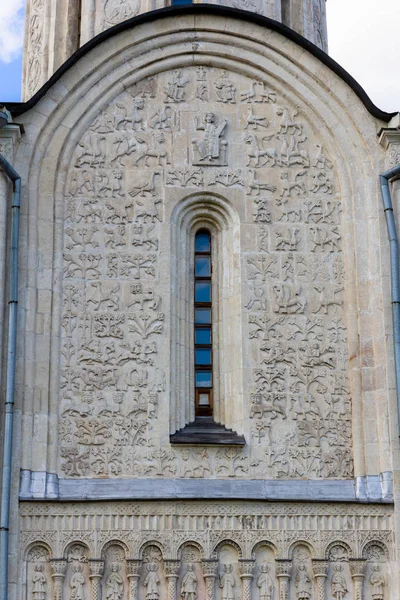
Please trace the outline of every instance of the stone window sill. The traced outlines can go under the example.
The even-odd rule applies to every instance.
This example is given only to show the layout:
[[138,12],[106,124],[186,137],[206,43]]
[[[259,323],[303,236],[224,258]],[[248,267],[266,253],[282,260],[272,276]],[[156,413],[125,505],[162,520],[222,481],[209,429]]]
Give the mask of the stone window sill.
[[180,445],[209,445],[218,446],[222,445],[235,446],[245,446],[245,441],[244,436],[240,435],[220,424],[214,422],[212,417],[197,417],[194,421],[172,435],[170,435],[170,443]]

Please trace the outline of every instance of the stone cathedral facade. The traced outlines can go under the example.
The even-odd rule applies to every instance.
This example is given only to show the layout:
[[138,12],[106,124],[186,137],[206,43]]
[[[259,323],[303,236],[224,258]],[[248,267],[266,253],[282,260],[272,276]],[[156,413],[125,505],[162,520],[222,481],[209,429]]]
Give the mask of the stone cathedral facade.
[[[20,175],[22,184],[19,268],[19,295],[9,573],[9,600],[399,600],[400,455],[393,348],[389,247],[378,174],[400,162],[399,117],[375,108],[358,84],[327,55],[325,0],[241,0],[171,7],[149,0],[27,0],[23,103],[7,104],[11,121],[0,130],[0,151]],[[0,175],[1,279],[6,282],[11,187]],[[5,390],[6,288],[0,296],[3,323],[1,389]],[[400,186],[392,188],[395,211],[400,200]]]

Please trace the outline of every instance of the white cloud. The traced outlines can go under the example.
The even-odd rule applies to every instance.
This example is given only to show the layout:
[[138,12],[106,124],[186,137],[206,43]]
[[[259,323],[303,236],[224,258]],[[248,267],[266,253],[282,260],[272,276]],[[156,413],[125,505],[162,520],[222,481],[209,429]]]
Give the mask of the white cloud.
[[382,0],[378,3],[374,0],[327,0],[329,54],[357,80],[378,107],[389,112],[400,110],[400,78],[398,72],[398,58],[400,54],[400,37],[398,31],[398,24],[400,20],[400,0]]
[[0,62],[9,63],[19,56],[22,50],[24,25],[24,10],[25,0],[0,0]]

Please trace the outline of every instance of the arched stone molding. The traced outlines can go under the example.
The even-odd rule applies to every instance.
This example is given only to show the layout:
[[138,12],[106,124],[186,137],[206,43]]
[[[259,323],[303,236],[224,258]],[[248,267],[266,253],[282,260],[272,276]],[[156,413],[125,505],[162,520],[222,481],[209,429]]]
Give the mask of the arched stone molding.
[[275,558],[277,558],[279,554],[279,552],[277,546],[271,542],[267,540],[260,540],[253,546],[251,552],[251,556],[253,559],[256,558],[256,554],[258,550],[263,548],[264,546],[273,552]]
[[342,540],[336,540],[329,543],[326,547],[324,553],[326,560],[335,561],[347,561],[355,556],[354,548],[353,550],[348,543]]
[[190,196],[177,204],[171,216],[171,296],[178,298],[175,307],[171,304],[171,342],[170,381],[171,434],[194,420],[194,372],[193,355],[194,341],[193,337],[194,307],[193,287],[194,243],[196,232],[203,228],[208,228],[212,235],[213,299],[213,313],[214,399],[214,420],[242,434],[244,417],[243,394],[241,311],[240,227],[238,212],[227,199],[209,192]]
[[362,558],[366,560],[373,561],[378,561],[382,560],[390,561],[390,554],[388,548],[385,543],[379,540],[370,540],[363,546],[361,554]]
[[195,549],[198,553],[200,562],[205,558],[205,551],[202,545],[198,542],[191,539],[187,539],[177,547],[176,557],[181,561],[185,551],[191,548]]
[[288,549],[288,558],[292,560],[296,560],[296,554],[298,550],[305,549],[309,552],[310,558],[313,559],[317,558],[317,553],[316,549],[313,544],[307,541],[300,538],[291,544]]
[[160,542],[156,540],[150,540],[148,541],[147,541],[140,547],[138,555],[139,555],[139,559],[143,561],[144,558],[147,551],[153,547],[155,547],[159,552],[162,558],[166,557],[165,556],[165,550],[164,545]]
[[[114,38],[112,43],[96,48],[79,63],[79,67],[66,74],[24,119],[28,134],[20,147],[16,165],[21,171],[31,190],[28,206],[29,216],[24,205],[22,227],[25,232],[25,248],[30,247],[28,269],[21,279],[30,290],[43,289],[42,295],[32,301],[32,312],[27,314],[27,331],[35,331],[35,322],[43,310],[43,297],[53,289],[53,324],[42,334],[29,334],[25,347],[33,349],[42,360],[34,365],[27,354],[25,366],[25,412],[23,428],[25,439],[30,439],[33,431],[33,412],[39,413],[42,426],[35,429],[34,442],[44,451],[32,454],[28,443],[24,451],[23,468],[53,472],[57,471],[56,440],[48,442],[49,432],[57,429],[58,376],[59,286],[61,265],[58,259],[53,263],[51,257],[59,254],[63,212],[62,192],[72,149],[97,112],[128,85],[161,69],[200,63],[210,60],[219,68],[231,68],[267,82],[293,104],[308,112],[308,116],[325,141],[326,148],[336,167],[343,205],[348,279],[346,301],[351,363],[351,388],[353,400],[356,475],[364,475],[366,450],[370,473],[390,470],[386,441],[381,442],[381,452],[364,440],[387,439],[374,433],[387,421],[386,396],[376,390],[387,390],[386,373],[386,349],[383,343],[384,322],[390,322],[389,307],[381,314],[382,288],[369,301],[368,310],[383,317],[358,319],[358,310],[367,294],[356,289],[357,272],[366,273],[370,265],[374,267],[367,287],[379,280],[383,259],[375,249],[383,230],[378,227],[377,188],[369,173],[379,170],[372,153],[376,155],[375,128],[360,101],[336,75],[322,68],[318,60],[274,33],[266,46],[264,30],[249,24],[245,27],[234,20],[227,34],[224,20],[203,18],[203,29],[201,33],[194,29],[192,19],[182,16],[180,33],[176,34],[176,22],[165,20],[157,38],[151,36],[147,26],[137,27],[134,47],[130,34],[124,32]],[[359,339],[362,347],[370,347],[372,367],[365,367],[359,363]],[[373,369],[374,389],[364,395],[363,380],[368,375],[364,368]],[[370,419],[363,427],[362,413],[368,407],[375,413],[378,405],[380,419]],[[199,48],[194,55],[186,53],[186,44],[191,43],[194,30]],[[121,51],[128,59],[122,64],[116,64],[115,56]],[[37,411],[38,396],[32,395],[40,386],[41,411]],[[32,226],[26,241],[27,217]],[[40,374],[43,386],[34,385]],[[364,218],[366,210],[370,216],[366,227]],[[335,89],[335,97],[328,91],[328,86]],[[162,58],[161,51],[169,55],[167,60]],[[349,155],[354,157],[354,162],[348,164]],[[35,147],[34,160],[31,147],[34,143]],[[38,236],[39,225],[44,233]],[[335,131],[335,141],[330,132]],[[354,156],[354,146],[359,152]],[[53,230],[53,214],[56,224]]]
[[221,550],[222,546],[228,546],[232,548],[236,551],[239,560],[244,557],[244,553],[243,549],[238,542],[228,538],[227,539],[223,539],[218,542],[214,547],[210,555],[210,559],[217,559]]
[[110,547],[118,547],[123,553],[125,559],[129,557],[130,553],[128,545],[122,541],[117,539],[112,539],[108,541],[101,547],[101,551],[100,554],[103,560],[104,559],[105,559],[107,551]]

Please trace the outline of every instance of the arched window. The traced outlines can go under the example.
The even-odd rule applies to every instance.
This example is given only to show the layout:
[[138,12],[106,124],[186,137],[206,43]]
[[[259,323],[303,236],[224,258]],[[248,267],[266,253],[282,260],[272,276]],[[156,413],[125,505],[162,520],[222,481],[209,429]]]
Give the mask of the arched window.
[[171,325],[170,380],[170,443],[205,443],[244,444],[243,429],[245,411],[243,404],[243,342],[241,327],[240,225],[237,212],[225,199],[210,194],[204,195],[199,194],[182,200],[174,209],[171,216]]
[[212,272],[211,249],[211,232],[205,229],[200,229],[195,236],[194,277],[195,286],[194,295],[194,349],[195,355],[194,359],[195,365],[195,416],[212,416],[213,360],[212,337]]

